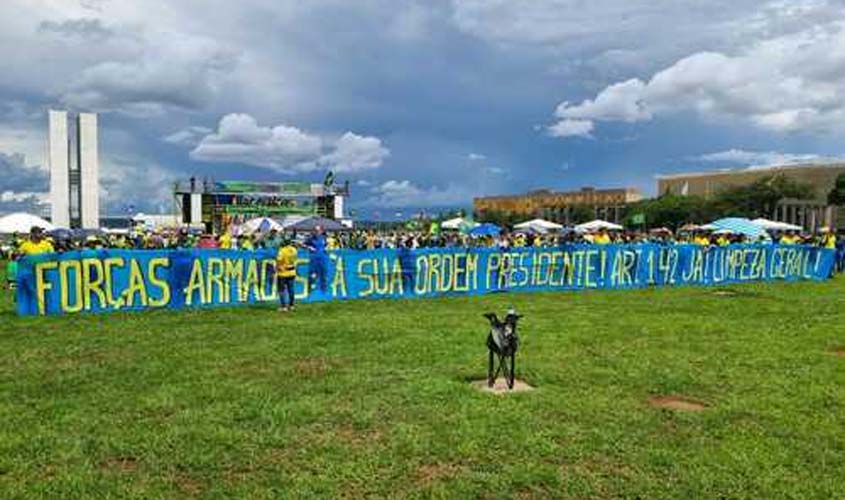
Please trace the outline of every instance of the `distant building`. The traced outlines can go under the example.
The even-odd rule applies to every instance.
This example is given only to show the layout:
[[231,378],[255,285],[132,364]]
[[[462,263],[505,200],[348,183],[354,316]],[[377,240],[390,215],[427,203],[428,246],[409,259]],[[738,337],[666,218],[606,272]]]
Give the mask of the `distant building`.
[[836,178],[845,172],[845,163],[830,163],[826,164],[810,164],[754,167],[706,172],[660,175],[657,179],[657,195],[670,194],[710,198],[726,188],[743,186],[773,175],[781,175],[798,182],[809,184],[814,189],[814,198],[807,200],[783,200],[770,217],[777,220],[803,226],[809,230],[814,230],[823,225],[843,227],[845,223],[845,213],[827,205],[827,196],[834,186]]
[[600,189],[585,187],[578,191],[558,192],[547,190],[539,190],[519,195],[480,197],[473,200],[474,211],[481,216],[486,212],[496,212],[513,214],[526,217],[540,217],[557,221],[568,225],[574,222],[576,212],[585,209],[590,210],[594,217],[618,223],[623,216],[626,205],[643,199],[640,192],[634,188]]
[[73,120],[69,121],[67,111],[50,110],[48,116],[48,153],[47,157],[50,174],[50,190],[51,222],[58,227],[94,229],[99,227],[99,168],[97,115],[92,113],[79,113]]

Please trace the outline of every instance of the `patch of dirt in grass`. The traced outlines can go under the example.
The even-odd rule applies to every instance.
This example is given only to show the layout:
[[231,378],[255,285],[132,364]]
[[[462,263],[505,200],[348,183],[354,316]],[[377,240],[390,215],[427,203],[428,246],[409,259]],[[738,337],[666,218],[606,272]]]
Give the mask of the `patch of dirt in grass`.
[[831,354],[832,354],[837,357],[840,357],[845,358],[845,347],[837,347],[830,350]]
[[237,377],[251,378],[266,378],[275,372],[278,367],[266,360],[246,359],[230,365],[226,366],[224,370],[226,374]]
[[736,292],[732,290],[717,290],[712,292],[712,295],[720,297],[733,297],[737,295],[737,292]]
[[360,448],[377,442],[382,439],[382,433],[376,429],[359,429],[349,426],[342,426],[334,433],[333,437],[343,443],[354,448]]
[[513,389],[509,389],[504,378],[498,378],[492,387],[488,387],[487,379],[473,381],[472,386],[481,391],[498,395],[519,392],[529,392],[535,390],[535,388],[524,381],[519,379],[515,379]]
[[416,469],[415,478],[418,485],[422,486],[426,486],[442,480],[456,477],[462,474],[466,471],[466,467],[462,465],[445,463],[446,464],[438,463],[434,464],[424,464]]
[[683,396],[675,396],[670,395],[666,396],[653,396],[649,398],[649,404],[654,407],[682,411],[703,411],[707,409],[707,405],[700,401]]
[[135,457],[127,456],[121,456],[119,457],[112,457],[100,463],[100,469],[106,471],[113,471],[125,473],[132,473],[136,471],[138,467],[138,461]]
[[203,484],[198,480],[186,474],[182,473],[177,475],[174,482],[181,492],[189,496],[199,496],[203,490]]
[[317,377],[325,374],[332,369],[341,364],[337,359],[322,357],[307,357],[305,358],[297,359],[294,364],[294,371],[296,375],[307,377]]

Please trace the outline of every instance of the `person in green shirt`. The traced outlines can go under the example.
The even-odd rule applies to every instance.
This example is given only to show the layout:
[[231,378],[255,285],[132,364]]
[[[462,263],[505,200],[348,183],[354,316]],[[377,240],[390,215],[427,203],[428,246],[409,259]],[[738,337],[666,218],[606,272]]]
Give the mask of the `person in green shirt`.
[[16,253],[12,253],[8,262],[7,261],[5,272],[7,289],[11,290],[15,290],[17,282],[16,280],[17,274],[18,264],[17,260],[18,256]]

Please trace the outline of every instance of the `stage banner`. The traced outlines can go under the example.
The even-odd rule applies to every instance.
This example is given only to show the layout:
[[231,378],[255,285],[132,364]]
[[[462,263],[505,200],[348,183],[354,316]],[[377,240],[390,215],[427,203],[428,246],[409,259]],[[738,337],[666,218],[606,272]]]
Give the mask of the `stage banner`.
[[[302,302],[373,298],[423,297],[501,292],[591,289],[617,289],[674,285],[709,285],[774,280],[823,280],[829,277],[834,264],[834,251],[808,246],[788,246],[765,244],[734,245],[723,247],[639,244],[633,245],[567,245],[551,248],[526,248],[505,250],[486,248],[384,249],[364,251],[343,250],[312,254],[302,249],[299,254],[295,285],[296,299]],[[17,310],[20,315],[45,315],[166,308],[205,307],[273,302],[278,300],[274,250],[241,251],[198,249],[167,250],[91,250],[26,257],[20,261],[18,271]]]

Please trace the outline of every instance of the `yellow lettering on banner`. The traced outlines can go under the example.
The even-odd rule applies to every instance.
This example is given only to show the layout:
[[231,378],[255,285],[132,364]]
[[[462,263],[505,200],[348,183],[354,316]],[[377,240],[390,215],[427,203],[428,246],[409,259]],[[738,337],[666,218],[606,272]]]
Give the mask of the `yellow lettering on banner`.
[[517,287],[522,287],[526,285],[529,281],[530,277],[528,266],[526,261],[528,260],[528,253],[524,251],[514,256],[518,259],[518,268],[521,279],[516,284]]
[[130,272],[127,289],[125,290],[126,300],[126,305],[130,307],[134,306],[136,293],[138,296],[138,304],[142,306],[148,306],[148,295],[144,278],[144,274],[138,261],[133,258],[130,262]]
[[245,288],[243,282],[243,278],[244,264],[242,259],[225,259],[225,266],[224,282],[226,301],[231,302],[232,300],[230,296],[233,283],[237,294],[237,301],[241,302],[245,301]]
[[46,293],[53,288],[52,283],[46,279],[46,272],[50,270],[58,269],[58,263],[53,261],[35,263],[34,272],[36,279],[36,294],[38,311],[39,315],[46,315]]
[[261,295],[260,300],[265,301],[273,301],[278,300],[278,292],[276,280],[274,279],[275,275],[275,259],[263,259],[261,262],[261,282],[260,289]]
[[195,259],[193,263],[188,285],[184,290],[185,298],[185,304],[189,306],[193,305],[193,299],[194,293],[198,293],[199,299],[199,303],[203,305],[208,303],[207,293],[202,266],[202,263],[200,259]]
[[402,278],[402,271],[401,262],[397,257],[393,262],[392,268],[390,274],[390,285],[389,292],[391,295],[397,293],[404,294],[404,286]]
[[171,293],[169,283],[165,280],[158,277],[157,272],[157,268],[167,268],[171,265],[168,257],[151,258],[148,264],[148,273],[150,285],[159,289],[161,297],[157,299],[150,296],[149,303],[149,307],[163,307],[170,303]]
[[623,261],[624,265],[623,282],[629,285],[633,285],[636,280],[636,266],[639,260],[641,254],[640,250],[631,251],[629,250],[624,250],[623,253],[624,257]]
[[427,281],[428,273],[428,261],[425,255],[421,255],[416,258],[415,263],[415,286],[414,293],[417,295],[425,295],[428,291],[428,285]]
[[563,276],[561,271],[560,279],[556,281],[555,278],[555,274],[559,269],[562,270],[562,265],[558,266],[558,259],[562,259],[562,252],[558,251],[553,251],[550,255],[550,260],[548,276],[548,286],[556,286],[561,284]]
[[338,256],[336,260],[335,271],[331,286],[331,290],[333,298],[343,297],[347,297],[347,287],[345,277],[345,262],[342,257]]
[[455,273],[455,265],[454,263],[455,259],[454,254],[443,254],[441,257],[441,283],[440,292],[447,292],[454,289]]
[[122,257],[110,257],[103,260],[103,269],[105,280],[105,290],[109,307],[116,309],[122,308],[123,302],[120,296],[115,297],[113,289],[113,268],[118,267],[122,267],[126,264]]
[[571,274],[570,285],[574,284],[577,286],[583,286],[585,279],[585,250],[577,250],[571,253]]
[[590,288],[595,288],[598,286],[594,275],[597,268],[593,263],[594,257],[598,257],[601,252],[598,250],[592,249],[586,251],[583,258],[585,263],[584,270],[584,286]]
[[215,293],[215,287],[217,291],[216,296],[219,303],[228,303],[230,298],[230,292],[224,280],[225,270],[225,263],[223,259],[211,257],[207,259],[207,271],[205,283],[207,288],[207,295],[210,301],[214,301]]
[[602,247],[599,251],[600,262],[599,267],[599,282],[603,284],[606,283],[606,279],[607,257],[607,247]]
[[96,295],[100,307],[107,307],[108,303],[107,297],[103,289],[104,279],[104,270],[102,262],[98,259],[94,258],[86,258],[81,261],[82,271],[82,294],[84,301],[84,308],[87,312],[92,309],[94,301],[92,295]]
[[683,278],[684,282],[699,282],[703,280],[703,252],[698,247],[691,250],[691,259],[690,259],[688,272],[683,273]]
[[390,290],[390,279],[391,279],[388,259],[384,257],[380,260],[377,258],[373,260],[374,272],[375,294],[379,296],[384,296],[388,294]]
[[765,254],[760,248],[756,248],[752,250],[752,266],[750,278],[754,280],[760,279],[764,276],[765,272]]
[[501,264],[501,255],[497,253],[491,253],[488,258],[486,272],[485,287],[488,289],[492,288],[492,277],[493,273],[497,271]]
[[[468,254],[459,254],[454,256],[454,269],[453,276],[451,288],[452,290],[460,292],[466,292],[469,288],[468,283],[467,266]],[[461,279],[463,276],[463,284],[461,284]],[[463,260],[463,267],[461,264],[461,260]]]
[[372,295],[376,292],[376,286],[374,272],[375,271],[365,272],[364,268],[368,266],[371,270],[375,268],[375,263],[373,259],[362,259],[358,261],[357,272],[358,278],[366,282],[366,288],[360,292],[359,297],[366,297]]
[[430,284],[430,291],[435,292],[435,293],[441,291],[442,285],[442,276],[440,267],[441,261],[441,256],[437,254],[429,254],[429,264],[428,269],[429,273],[428,280]]
[[246,296],[245,300],[249,300],[250,291],[252,295],[257,300],[261,300],[260,289],[260,279],[257,261],[253,259],[249,259],[247,267],[247,274],[245,280]]
[[[59,263],[59,271],[61,283],[60,305],[63,312],[70,313],[78,312],[83,309],[84,301],[82,295],[82,273],[80,260],[66,260]],[[74,288],[73,293],[75,301],[72,305],[70,302],[70,290],[69,290],[71,279],[70,272],[72,269],[75,274],[75,279],[73,279],[73,284]]]
[[550,283],[553,257],[551,253],[547,252],[538,253],[534,262],[536,272],[534,281],[535,285],[540,286],[547,285]]
[[467,278],[466,283],[467,283],[466,290],[469,291],[475,291],[478,287],[478,255],[469,255],[468,253],[466,261],[466,274]]

